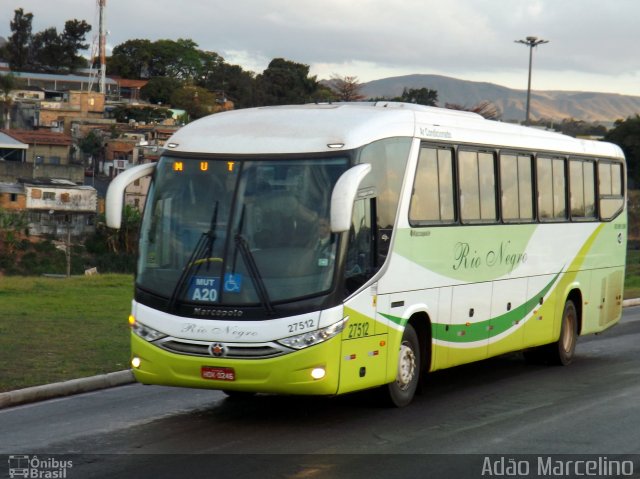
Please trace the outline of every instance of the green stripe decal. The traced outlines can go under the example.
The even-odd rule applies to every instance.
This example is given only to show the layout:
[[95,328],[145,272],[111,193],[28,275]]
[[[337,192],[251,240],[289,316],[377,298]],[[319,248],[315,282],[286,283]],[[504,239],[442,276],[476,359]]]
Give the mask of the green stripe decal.
[[[487,320],[469,324],[458,324],[450,325],[442,323],[432,323],[432,329],[433,339],[456,343],[468,343],[486,340],[504,333],[510,329],[514,328],[530,314],[540,303],[540,299],[545,296],[560,277],[560,273],[557,273],[543,289],[524,303],[511,311],[499,316]],[[406,325],[407,319],[386,314],[380,313],[385,318],[403,327]]]

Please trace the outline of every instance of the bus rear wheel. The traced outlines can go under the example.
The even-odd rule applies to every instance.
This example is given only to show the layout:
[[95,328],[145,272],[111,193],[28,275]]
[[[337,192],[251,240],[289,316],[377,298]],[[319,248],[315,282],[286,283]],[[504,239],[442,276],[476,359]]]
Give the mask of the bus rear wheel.
[[527,361],[533,364],[539,364],[543,363],[555,365],[568,365],[572,362],[574,357],[578,334],[578,315],[577,310],[573,301],[568,299],[565,304],[563,312],[560,335],[556,342],[524,351],[524,356]]
[[572,300],[567,300],[564,308],[561,327],[560,336],[557,342],[549,345],[549,359],[552,364],[563,365],[568,365],[572,362],[574,357],[578,334],[578,315],[576,307]]
[[407,324],[404,331],[399,351],[397,376],[395,381],[386,386],[386,398],[391,405],[397,407],[403,407],[409,404],[412,400],[416,391],[420,377],[420,350],[418,337],[414,328],[409,324]]

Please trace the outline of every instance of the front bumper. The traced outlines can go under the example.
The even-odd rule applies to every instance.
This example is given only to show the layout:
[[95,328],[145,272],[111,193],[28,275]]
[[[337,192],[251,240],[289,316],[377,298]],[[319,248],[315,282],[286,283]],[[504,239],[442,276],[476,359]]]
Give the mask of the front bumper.
[[[317,345],[277,357],[264,359],[233,359],[184,355],[168,352],[132,333],[131,338],[132,357],[137,357],[140,361],[139,367],[132,369],[136,378],[140,383],[183,387],[283,394],[332,395],[337,394],[340,375],[340,364],[341,344],[340,335]],[[230,381],[202,378],[202,366],[220,368],[233,368],[235,375],[235,381]],[[316,368],[324,368],[327,374],[321,379],[313,379],[310,372]]]

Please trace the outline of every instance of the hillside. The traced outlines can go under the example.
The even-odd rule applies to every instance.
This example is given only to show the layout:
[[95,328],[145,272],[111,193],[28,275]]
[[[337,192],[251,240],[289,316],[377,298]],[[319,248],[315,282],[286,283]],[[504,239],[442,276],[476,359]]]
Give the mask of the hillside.
[[[449,103],[471,106],[483,101],[491,101],[502,113],[502,120],[524,120],[526,105],[526,90],[517,90],[486,82],[474,82],[436,75],[416,74],[412,75],[387,78],[364,83],[361,92],[368,98],[392,98],[401,95],[403,88],[427,88],[438,91],[439,106]],[[531,119],[545,118],[559,120],[570,118],[592,122],[611,123],[618,119],[623,119],[640,113],[640,97],[608,93],[557,91],[533,91],[531,98]]]

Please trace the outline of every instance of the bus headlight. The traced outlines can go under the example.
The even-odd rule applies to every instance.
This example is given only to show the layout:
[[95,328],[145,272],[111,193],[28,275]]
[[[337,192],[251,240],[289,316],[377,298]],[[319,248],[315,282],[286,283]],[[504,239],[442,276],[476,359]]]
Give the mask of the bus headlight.
[[132,331],[137,335],[143,339],[150,342],[166,337],[166,335],[137,321],[132,325]]
[[295,349],[302,349],[325,341],[335,336],[343,331],[347,323],[349,318],[345,317],[344,319],[322,329],[308,332],[282,339],[277,342],[283,345]]

